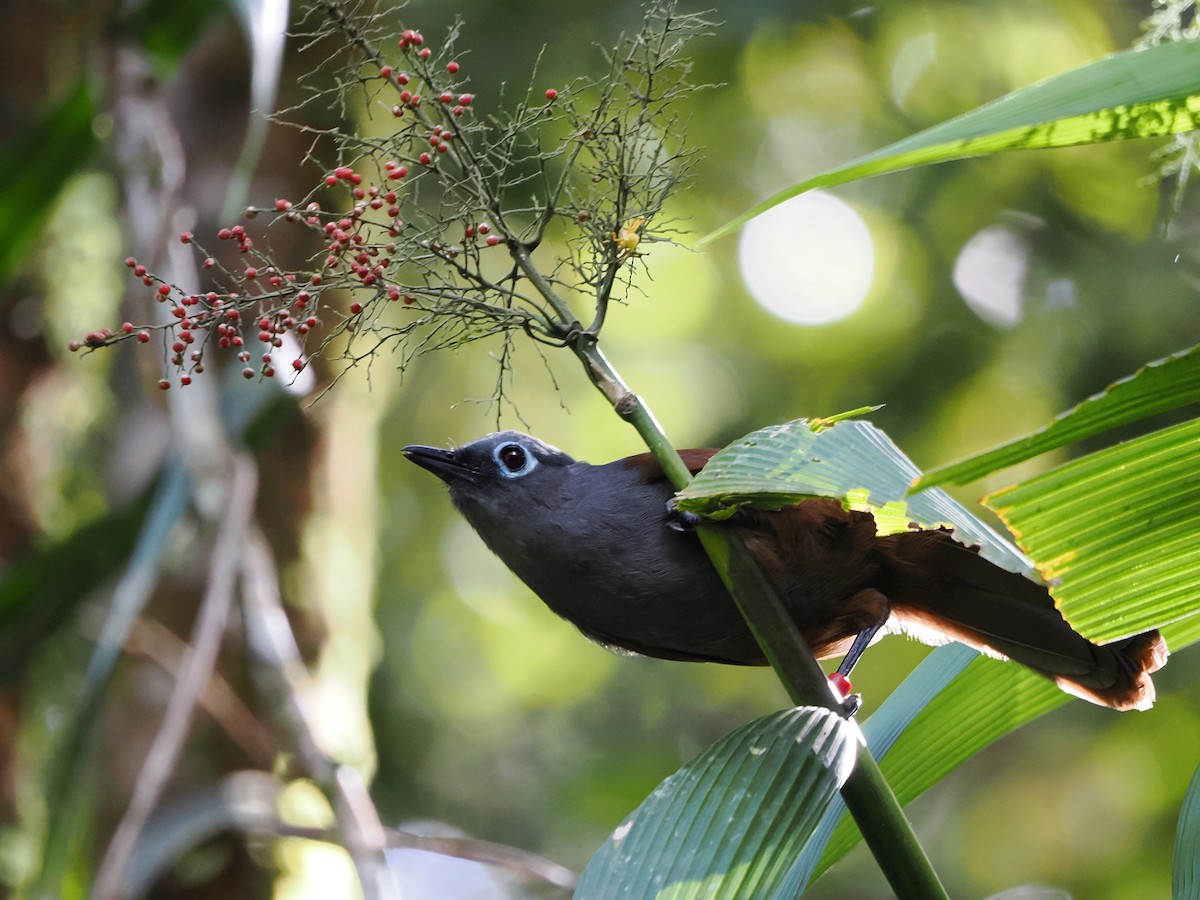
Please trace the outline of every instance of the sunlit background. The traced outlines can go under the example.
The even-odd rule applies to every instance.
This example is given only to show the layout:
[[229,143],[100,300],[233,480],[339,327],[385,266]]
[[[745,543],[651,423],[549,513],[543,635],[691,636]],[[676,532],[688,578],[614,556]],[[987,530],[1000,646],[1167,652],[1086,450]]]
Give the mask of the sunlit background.
[[[498,345],[479,344],[450,355],[423,358],[402,375],[386,356],[345,376],[318,400],[284,404],[288,413],[259,436],[265,474],[261,507],[283,569],[283,587],[318,683],[318,732],[333,753],[362,770],[387,823],[423,820],[541,853],[576,869],[647,792],[691,756],[733,728],[787,703],[771,672],[618,657],[590,643],[553,615],[495,560],[452,510],[440,484],[400,456],[403,444],[465,442],[499,427],[521,428],[594,463],[643,450],[570,358],[522,349],[497,405]],[[872,417],[921,465],[940,464],[1025,432],[1146,362],[1197,342],[1199,263],[1195,198],[1166,230],[1164,191],[1152,182],[1154,144],[1130,143],[945,164],[795,198],[706,250],[645,241],[640,293],[610,314],[606,351],[680,446],[717,446],[761,425],[884,403]],[[721,86],[696,95],[686,110],[692,142],[703,149],[689,185],[667,210],[701,235],[783,187],[1032,82],[1131,44],[1149,4],[1100,0],[977,3],[887,0],[869,5],[719,1],[714,36],[696,43],[697,79]],[[1055,885],[1089,900],[1168,896],[1175,809],[1200,748],[1196,654],[1183,654],[1156,677],[1161,699],[1153,713],[1120,716],[1077,702],[999,742],[912,805],[915,824],[952,896],[981,896],[1030,881]],[[71,179],[19,289],[2,301],[9,343],[46,349],[6,426],[23,428],[7,463],[32,548],[61,537],[145,487],[171,441],[152,357],[125,351],[69,357],[67,339],[127,317],[118,188],[100,163]],[[524,86],[544,44],[535,84],[552,85],[603,69],[602,45],[640,20],[637,3],[579,4],[411,1],[402,20],[435,40],[461,15],[460,55],[481,106],[496,102],[501,84]],[[233,20],[217,15],[200,32],[175,97],[186,131],[207,149],[187,182],[209,230],[238,144],[214,138],[245,112],[246,66]],[[122,793],[95,796],[102,822],[114,820],[153,730],[166,676],[144,658],[125,666],[98,759]],[[52,711],[69,703],[90,644],[86,623],[59,632],[21,687],[24,707]],[[279,897],[335,896],[352,876],[344,856],[300,840],[273,849]],[[34,3],[64,29],[64,44],[23,75],[6,61],[16,93],[6,123],[31,115],[87,41],[82,15]],[[11,881],[27,873],[43,808],[21,783],[4,801],[0,872]],[[924,648],[894,637],[869,652],[856,681],[869,713],[924,654]],[[298,166],[306,142],[276,134],[251,194],[264,205],[318,172]],[[201,726],[181,769],[180,786],[202,785],[210,774],[252,764],[211,725]],[[888,897],[872,860],[861,848],[814,887],[813,898]],[[52,719],[26,716],[11,744],[13,768],[32,784]],[[40,47],[48,27],[31,12],[12,23],[4,40]],[[322,822],[322,799],[300,786],[288,795],[298,819]],[[1042,460],[959,493],[967,501],[1055,461]],[[151,613],[184,635],[190,620],[163,595]],[[419,896],[436,876],[406,868]]]

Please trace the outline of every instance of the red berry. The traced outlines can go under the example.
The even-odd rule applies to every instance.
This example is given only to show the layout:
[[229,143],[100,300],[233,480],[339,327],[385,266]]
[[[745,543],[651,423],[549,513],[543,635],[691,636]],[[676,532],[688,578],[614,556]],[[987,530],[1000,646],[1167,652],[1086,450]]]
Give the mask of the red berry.
[[136,259],[131,256],[126,258],[125,265],[130,268],[134,268],[137,264]]
[[473,94],[465,93],[458,96],[458,104],[464,107],[470,106],[474,98]]
[[552,88],[545,91],[545,96],[547,100],[551,101],[555,100],[558,94],[557,89]]
[[231,229],[227,228],[222,228],[217,232],[218,239],[223,240],[227,240],[231,238],[232,234]]
[[145,343],[149,341],[150,337],[149,333],[145,331],[142,331],[137,334],[137,340],[141,343]]
[[444,104],[449,104],[453,102],[454,98],[453,94],[447,91],[442,93],[439,97],[439,101]]
[[254,376],[254,370],[248,367],[245,367],[242,372],[243,377],[247,379],[252,379]]
[[447,63],[446,69],[449,73],[454,74],[458,72],[460,67],[458,61],[451,61]]
[[147,269],[144,265],[136,264],[134,268],[134,272],[135,276],[140,277],[145,277],[147,273]]
[[409,76],[404,73],[397,73],[395,81],[402,86],[409,84]]
[[431,51],[429,48],[425,48],[420,51],[419,56],[423,59],[428,59],[431,55]]
[[187,375],[180,376],[180,385],[185,386],[190,385],[192,381],[191,377]]
[[123,332],[127,334],[133,333],[134,327],[131,322],[124,322],[121,327]]
[[490,226],[486,223],[481,223],[478,227],[478,232],[483,235],[487,235],[490,230]]
[[292,208],[292,203],[285,199],[280,198],[275,201],[275,208],[279,211],[285,211]]
[[185,244],[190,243],[193,239],[193,233],[189,231],[184,231],[180,236],[180,241]]
[[170,286],[166,284],[162,284],[158,286],[157,292],[160,296],[165,297],[169,295],[171,291]]
[[339,178],[349,179],[354,174],[352,169],[349,167],[342,166],[335,168],[334,175]]
[[388,65],[381,66],[380,72],[381,76],[385,78],[389,78],[393,72],[392,67]]
[[170,383],[167,379],[162,379],[158,381],[157,386],[162,390],[168,390],[170,387]]
[[304,367],[304,362],[300,359],[295,359],[292,364],[293,369],[297,371],[301,371]]
[[353,302],[349,308],[351,313],[357,315],[362,311],[362,305],[357,302]]
[[501,242],[501,238],[497,236],[494,235],[487,237],[486,242],[488,246],[495,246]]
[[422,165],[428,166],[431,162],[432,158],[428,152],[424,152],[420,154],[419,160]]
[[331,174],[324,177],[324,181],[326,185],[332,186],[337,184],[338,178],[334,175]]
[[245,271],[245,277],[248,279],[254,279],[257,277],[258,273],[257,269],[254,267],[247,267]]

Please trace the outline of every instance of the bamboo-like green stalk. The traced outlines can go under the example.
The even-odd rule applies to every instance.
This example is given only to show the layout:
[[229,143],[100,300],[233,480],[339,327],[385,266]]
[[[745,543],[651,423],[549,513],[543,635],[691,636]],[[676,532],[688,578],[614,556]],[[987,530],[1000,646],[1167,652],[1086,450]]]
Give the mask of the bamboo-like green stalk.
[[[795,704],[842,710],[833,697],[824,674],[776,592],[764,576],[741,541],[728,529],[703,525],[697,529],[700,540],[773,668]],[[859,745],[856,763],[840,793],[895,894],[902,900],[937,900],[949,897],[917,839],[899,801],[864,743]],[[570,343],[592,382],[609,399],[618,415],[634,426],[675,488],[682,488],[692,476],[647,406],[627,386],[601,352],[596,335],[581,332]]]

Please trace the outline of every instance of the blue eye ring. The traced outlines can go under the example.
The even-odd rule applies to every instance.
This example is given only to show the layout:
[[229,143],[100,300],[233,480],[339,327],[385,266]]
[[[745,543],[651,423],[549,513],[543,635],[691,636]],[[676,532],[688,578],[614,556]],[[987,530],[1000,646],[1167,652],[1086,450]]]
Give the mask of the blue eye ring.
[[497,464],[500,474],[506,478],[519,478],[531,472],[538,464],[536,457],[519,444],[509,441],[498,445],[493,452],[493,457]]

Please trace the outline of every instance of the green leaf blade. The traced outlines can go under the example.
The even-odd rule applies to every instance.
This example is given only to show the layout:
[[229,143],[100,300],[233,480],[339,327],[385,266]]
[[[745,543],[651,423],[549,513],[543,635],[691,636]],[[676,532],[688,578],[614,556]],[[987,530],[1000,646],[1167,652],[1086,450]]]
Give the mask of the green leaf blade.
[[[1045,577],[1058,583],[1053,592],[1067,618],[1082,632],[1097,639],[1112,639],[1196,614],[1200,606],[1200,553],[1187,551],[1200,545],[1200,480],[1196,476],[1196,462],[1200,457],[1200,420],[1191,420],[1105,449],[992,495],[985,502],[1003,518]],[[1173,546],[1178,552],[1163,552]]]
[[675,498],[678,509],[707,516],[741,504],[774,510],[820,496],[842,499],[865,492],[872,510],[882,510],[885,521],[899,521],[896,503],[904,502],[907,519],[931,528],[948,522],[964,543],[980,545],[982,553],[997,564],[1014,571],[1029,571],[1030,564],[1013,545],[943,491],[934,489],[909,498],[907,490],[920,471],[883,431],[863,420],[843,421],[801,419],[757,430],[721,449]]
[[930,470],[918,479],[914,491],[945,484],[965,484],[1055,449],[1075,443],[1118,427],[1139,421],[1154,415],[1200,402],[1200,345],[1168,357],[1152,362],[1137,372],[1110,385],[1104,392],[1094,395],[1058,417],[1049,425],[1024,437],[960,461]]
[[856,728],[830,711],[817,708],[796,708],[759,719],[725,737],[667,779],[620,825],[587,865],[575,896],[581,900],[622,896],[667,898],[702,896],[717,898],[769,896],[783,878],[852,767],[857,747]]
[[1179,816],[1174,851],[1174,860],[1172,878],[1172,900],[1195,900],[1200,897],[1200,767],[1198,767],[1189,784]]
[[1056,148],[1134,138],[1154,137],[1196,130],[1200,125],[1200,41],[1168,43],[1114,54],[1018,91],[904,139],[836,169],[826,171],[783,190],[702,238],[701,246],[730,233],[755,216],[806,191],[918,166],[1018,149]]

